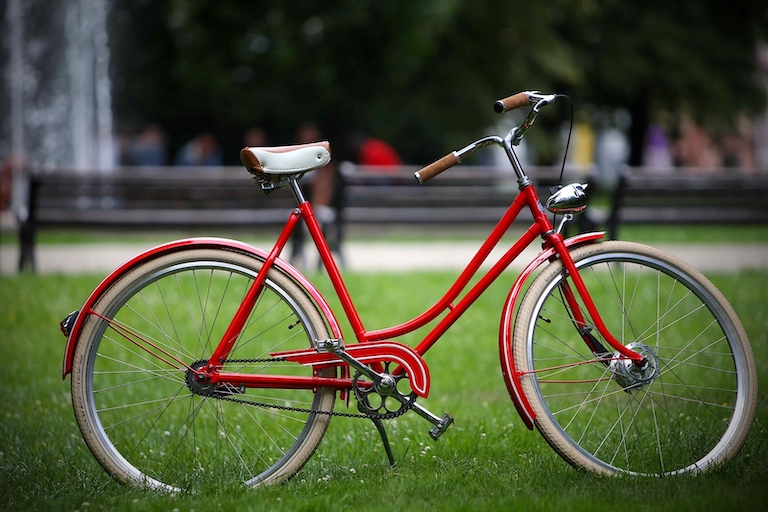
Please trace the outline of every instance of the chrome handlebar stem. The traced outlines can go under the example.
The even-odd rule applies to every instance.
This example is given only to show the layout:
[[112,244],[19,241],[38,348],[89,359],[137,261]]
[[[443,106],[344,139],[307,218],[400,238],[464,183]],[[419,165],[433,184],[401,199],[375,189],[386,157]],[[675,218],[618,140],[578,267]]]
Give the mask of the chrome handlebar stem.
[[467,156],[484,147],[493,144],[503,147],[518,179],[518,182],[521,187],[531,183],[524,171],[512,147],[518,145],[527,131],[534,123],[538,114],[543,107],[554,102],[557,97],[557,94],[543,94],[538,91],[526,91],[529,101],[529,105],[533,105],[532,109],[523,123],[519,126],[512,129],[504,139],[499,136],[487,136],[476,141],[457,151],[454,151],[454,156],[460,161]]
[[518,127],[512,129],[507,136],[507,138],[513,146],[517,146],[520,142],[527,131],[534,123],[538,114],[542,108],[554,102],[557,96],[556,94],[542,94],[538,91],[529,91],[525,93],[529,97],[529,102],[533,107],[524,122]]

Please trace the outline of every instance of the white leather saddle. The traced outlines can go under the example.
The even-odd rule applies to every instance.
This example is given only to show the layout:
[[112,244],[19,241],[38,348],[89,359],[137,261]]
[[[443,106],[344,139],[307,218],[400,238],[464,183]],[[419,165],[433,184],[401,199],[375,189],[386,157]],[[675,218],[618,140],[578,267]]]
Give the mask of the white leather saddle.
[[328,141],[321,141],[312,143],[288,146],[266,147],[246,147],[241,150],[240,157],[247,170],[253,174],[282,175],[287,175],[303,173],[322,167],[329,163],[331,159],[331,149]]

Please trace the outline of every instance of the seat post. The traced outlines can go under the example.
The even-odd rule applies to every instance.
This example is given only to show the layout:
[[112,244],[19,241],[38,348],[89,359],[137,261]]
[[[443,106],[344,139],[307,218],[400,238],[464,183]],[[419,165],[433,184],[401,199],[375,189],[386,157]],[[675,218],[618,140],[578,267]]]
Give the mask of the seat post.
[[307,201],[307,200],[298,182],[299,176],[291,179],[290,184],[293,192],[298,204],[301,204]]

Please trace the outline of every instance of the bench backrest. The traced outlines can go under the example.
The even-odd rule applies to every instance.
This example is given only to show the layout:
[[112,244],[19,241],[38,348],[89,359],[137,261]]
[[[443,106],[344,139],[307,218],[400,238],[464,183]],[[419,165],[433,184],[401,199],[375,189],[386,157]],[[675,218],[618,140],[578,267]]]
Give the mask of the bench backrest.
[[[81,172],[63,171],[34,175],[33,196],[37,222],[45,224],[119,225],[215,225],[282,224],[296,203],[290,189],[281,189],[265,196],[242,167],[190,168],[157,168],[120,168],[110,172]],[[413,175],[418,167],[377,168],[342,164],[343,195],[339,206],[346,222],[493,222],[498,220],[518,193],[515,174],[490,167],[457,167],[424,185],[419,185]],[[546,200],[548,187],[557,181],[559,168],[530,168],[529,173]],[[571,177],[575,172],[569,171],[566,177]]]
[[768,213],[764,206],[765,198],[768,193],[768,174],[752,173],[731,169],[711,169],[707,170],[678,168],[662,171],[644,168],[625,168],[622,173],[613,208],[618,214],[621,222],[768,222]]

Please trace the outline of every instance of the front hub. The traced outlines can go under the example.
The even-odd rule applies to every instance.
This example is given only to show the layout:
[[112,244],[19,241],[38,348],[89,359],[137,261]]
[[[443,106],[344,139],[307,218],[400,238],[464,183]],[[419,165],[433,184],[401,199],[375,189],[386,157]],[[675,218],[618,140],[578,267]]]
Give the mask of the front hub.
[[633,342],[626,346],[628,348],[642,355],[643,359],[640,363],[627,359],[618,352],[615,353],[609,367],[613,374],[614,380],[627,392],[635,391],[643,388],[647,386],[655,380],[659,373],[660,365],[658,357],[652,349],[646,345],[638,342]]

